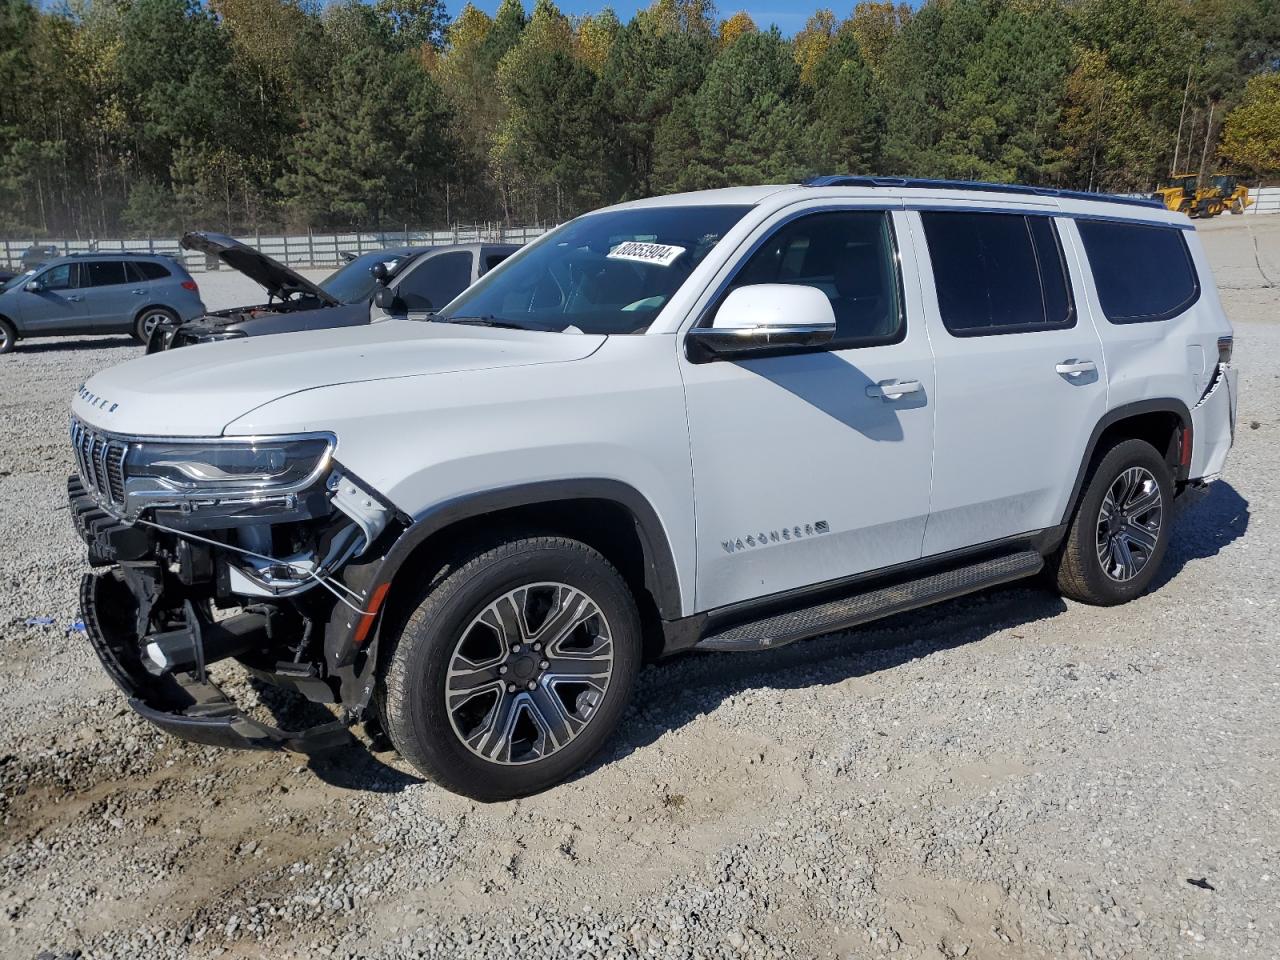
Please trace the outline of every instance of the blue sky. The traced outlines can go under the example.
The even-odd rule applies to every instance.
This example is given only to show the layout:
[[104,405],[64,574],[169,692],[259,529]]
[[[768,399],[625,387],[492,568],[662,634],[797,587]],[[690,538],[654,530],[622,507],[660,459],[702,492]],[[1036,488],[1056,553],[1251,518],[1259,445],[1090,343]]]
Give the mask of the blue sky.
[[[746,10],[760,26],[776,24],[784,34],[791,35],[803,28],[809,16],[819,7],[830,6],[842,17],[852,10],[853,2],[833,3],[829,0],[816,0],[811,4],[790,5],[779,0],[762,3],[743,2],[735,3],[730,0],[717,0],[718,17],[724,18],[740,10]],[[628,20],[637,10],[648,6],[652,0],[622,0],[557,0],[557,5],[565,14],[576,15],[597,12],[607,5],[612,7],[623,21]],[[500,4],[500,0],[470,0],[479,8],[492,15]],[[455,16],[465,6],[466,0],[446,0],[446,8],[451,16]],[[525,9],[532,11],[532,0],[524,0]]]

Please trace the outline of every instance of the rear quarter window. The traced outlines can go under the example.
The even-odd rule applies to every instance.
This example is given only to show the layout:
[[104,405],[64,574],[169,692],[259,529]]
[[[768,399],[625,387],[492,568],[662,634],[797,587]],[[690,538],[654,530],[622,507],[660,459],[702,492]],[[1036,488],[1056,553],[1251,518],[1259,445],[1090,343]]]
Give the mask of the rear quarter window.
[[1079,220],[1077,225],[1094,279],[1101,307],[1108,321],[1118,324],[1163,321],[1184,313],[1200,296],[1200,285],[1182,229],[1118,222]]

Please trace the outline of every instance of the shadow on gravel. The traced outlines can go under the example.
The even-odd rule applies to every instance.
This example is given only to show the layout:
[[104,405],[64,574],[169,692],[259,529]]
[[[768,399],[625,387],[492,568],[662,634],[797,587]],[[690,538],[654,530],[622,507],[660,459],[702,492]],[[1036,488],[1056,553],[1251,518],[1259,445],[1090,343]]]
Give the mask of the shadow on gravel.
[[[339,788],[377,793],[397,793],[423,780],[382,762],[362,744],[355,744],[326,754],[307,758],[308,768],[323,782]],[[333,721],[334,715],[322,705],[310,701],[298,693],[249,677],[247,682],[256,692],[259,699],[282,729],[295,730]]]
[[1158,589],[1176,577],[1189,561],[1214,557],[1221,549],[1244,535],[1250,520],[1249,504],[1230,483],[1220,480],[1210,485],[1205,493],[1197,496],[1178,509],[1168,550],[1160,571],[1151,589]]
[[64,339],[38,340],[22,340],[16,346],[12,358],[17,358],[24,354],[54,353],[78,351],[90,349],[122,348],[132,346],[142,349],[142,345],[130,336],[111,336],[69,340]]
[[829,685],[891,669],[920,658],[985,639],[993,633],[1054,616],[1068,609],[1060,597],[1030,582],[993,589],[884,619],[854,630],[803,641],[769,652],[692,654],[656,664],[641,673],[633,703],[620,728],[615,747],[578,773],[575,780],[650,745],[668,731],[678,729],[738,693],[755,688],[794,689]]

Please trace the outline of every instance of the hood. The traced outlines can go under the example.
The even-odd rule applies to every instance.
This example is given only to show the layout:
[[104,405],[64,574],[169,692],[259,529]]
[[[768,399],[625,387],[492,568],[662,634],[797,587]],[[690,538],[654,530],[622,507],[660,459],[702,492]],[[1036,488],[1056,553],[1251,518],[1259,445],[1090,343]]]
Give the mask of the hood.
[[152,354],[107,369],[88,379],[72,402],[72,412],[88,424],[126,436],[219,436],[228,424],[264,404],[291,394],[339,384],[575,361],[592,355],[607,338],[603,336],[545,333],[393,319],[370,325],[222,341]]
[[316,298],[327,305],[337,306],[340,302],[310,280],[261,252],[226,235],[204,232],[187,232],[179,242],[183,248],[215,256],[232,268],[246,275],[265,288],[272,298],[285,299],[299,294]]

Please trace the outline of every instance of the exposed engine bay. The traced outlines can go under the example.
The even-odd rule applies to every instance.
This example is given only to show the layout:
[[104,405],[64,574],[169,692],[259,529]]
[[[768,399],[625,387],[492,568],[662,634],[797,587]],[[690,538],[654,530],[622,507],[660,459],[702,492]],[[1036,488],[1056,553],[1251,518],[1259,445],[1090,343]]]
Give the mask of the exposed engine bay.
[[[71,511],[96,572],[85,575],[81,591],[86,630],[109,673],[125,691],[135,709],[156,724],[186,738],[223,745],[281,747],[311,752],[349,741],[348,725],[363,718],[373,686],[373,579],[386,545],[404,528],[403,518],[364,484],[324,457],[323,468],[297,489],[260,495],[164,495],[123,474],[126,458],[111,455],[115,440],[96,435],[76,441],[81,470],[67,482]],[[297,689],[312,701],[342,705],[336,721],[293,734],[250,720],[207,678],[208,665],[229,658],[235,658],[261,680]]]

